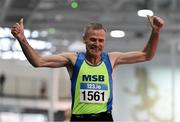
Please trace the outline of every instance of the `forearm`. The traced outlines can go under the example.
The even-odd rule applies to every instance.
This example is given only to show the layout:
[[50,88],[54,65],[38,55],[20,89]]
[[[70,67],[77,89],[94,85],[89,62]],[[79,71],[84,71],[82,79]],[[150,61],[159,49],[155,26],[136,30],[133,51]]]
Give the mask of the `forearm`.
[[156,52],[158,45],[160,38],[159,40],[160,36],[160,31],[162,28],[164,24],[163,18],[162,20],[161,18],[156,16],[151,16],[153,17],[148,16],[148,19],[152,28],[152,30],[150,38],[148,42],[143,51],[145,53],[146,59],[147,60],[148,60],[152,59]]
[[143,52],[147,53],[146,54],[146,58],[149,60],[152,59],[156,52],[158,45],[160,38],[159,40],[160,36],[160,32],[156,30],[153,29],[152,31],[148,42],[143,50]]
[[40,55],[31,47],[27,41],[27,40],[24,34],[24,30],[23,19],[22,17],[21,19],[18,23],[14,24],[12,28],[11,27],[11,32],[12,34],[19,42],[23,52],[25,55],[28,61],[35,67],[41,66],[39,65],[42,64],[42,60],[43,61]]
[[27,41],[26,37],[24,35],[22,38],[18,38],[18,40],[19,42],[23,52],[27,59],[34,67],[38,67],[39,66],[41,61],[39,60],[41,60],[41,56],[39,55],[37,51],[36,51],[31,47]]

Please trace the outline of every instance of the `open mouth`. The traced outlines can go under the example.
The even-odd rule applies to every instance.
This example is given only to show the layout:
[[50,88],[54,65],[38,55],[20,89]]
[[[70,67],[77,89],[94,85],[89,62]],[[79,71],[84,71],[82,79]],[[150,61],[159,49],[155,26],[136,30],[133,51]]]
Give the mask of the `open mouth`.
[[101,50],[97,47],[94,47],[94,46],[90,48],[92,50],[97,52]]
[[91,46],[90,49],[99,50],[100,50],[102,49],[96,46]]

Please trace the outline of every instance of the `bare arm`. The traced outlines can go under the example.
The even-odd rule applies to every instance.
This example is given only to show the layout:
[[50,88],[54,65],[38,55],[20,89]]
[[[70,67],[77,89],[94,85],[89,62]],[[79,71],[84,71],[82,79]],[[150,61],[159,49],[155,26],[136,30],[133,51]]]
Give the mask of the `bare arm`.
[[115,67],[120,64],[127,64],[140,62],[147,61],[152,59],[156,52],[157,47],[159,42],[159,39],[160,31],[164,24],[164,21],[159,17],[155,16],[149,17],[148,15],[148,19],[152,28],[151,36],[150,36],[149,40],[143,50],[141,51],[125,52],[126,53],[120,52],[115,52],[109,53],[109,54],[113,67]]
[[30,46],[24,34],[24,32],[23,19],[22,19],[18,22],[20,23],[17,23],[12,27],[11,32],[15,38],[19,41],[21,47],[28,61],[35,67],[60,67],[70,65],[72,64],[72,58],[75,57],[75,53],[64,53],[56,55],[46,56],[42,56]]

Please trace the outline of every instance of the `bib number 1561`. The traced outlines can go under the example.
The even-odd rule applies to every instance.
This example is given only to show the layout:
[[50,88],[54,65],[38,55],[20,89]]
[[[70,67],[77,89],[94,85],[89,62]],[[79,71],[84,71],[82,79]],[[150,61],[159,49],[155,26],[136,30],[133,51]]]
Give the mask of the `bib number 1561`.
[[95,90],[81,90],[80,101],[82,102],[97,103],[103,103],[107,102],[107,91],[105,90],[97,90],[99,91]]

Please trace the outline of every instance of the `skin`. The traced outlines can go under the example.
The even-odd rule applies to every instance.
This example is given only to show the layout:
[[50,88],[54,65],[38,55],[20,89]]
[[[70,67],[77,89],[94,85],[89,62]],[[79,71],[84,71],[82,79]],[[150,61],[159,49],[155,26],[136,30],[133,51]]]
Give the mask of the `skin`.
[[99,30],[94,30],[90,29],[88,32],[88,36],[87,37],[83,37],[84,42],[86,46],[86,59],[90,62],[88,63],[94,64],[98,64],[100,62],[101,58],[101,54],[104,49],[105,45],[105,40],[106,34],[104,30],[103,29]]
[[[12,27],[11,32],[15,38],[19,41],[21,47],[28,61],[35,67],[48,67],[52,68],[61,67],[67,67],[70,77],[72,76],[73,67],[77,58],[77,57],[76,53],[68,52],[47,56],[42,56],[30,46],[24,34],[24,30],[23,19],[22,19]],[[146,45],[142,51],[125,52],[110,52],[108,53],[113,70],[119,65],[122,64],[128,64],[147,61],[151,60],[155,54],[159,41],[159,39],[160,31],[164,24],[164,22],[161,18],[156,16],[151,16],[153,17],[148,17],[149,22],[152,28],[151,36],[150,36],[149,40]],[[90,64],[94,64],[95,65],[101,62],[101,54],[103,51],[105,46],[106,36],[106,32],[102,29],[95,30],[89,29],[87,35],[83,37],[83,40],[86,46],[86,51],[85,56],[86,54],[86,59]]]

